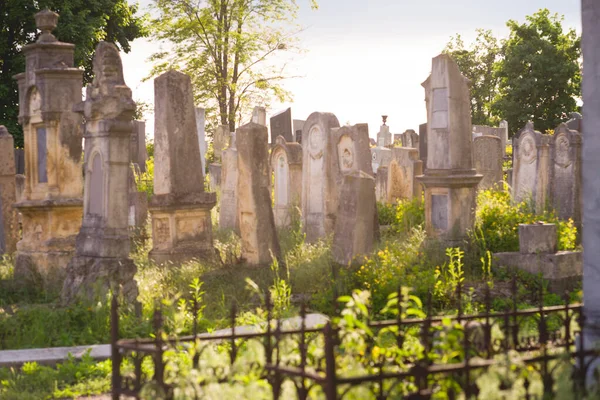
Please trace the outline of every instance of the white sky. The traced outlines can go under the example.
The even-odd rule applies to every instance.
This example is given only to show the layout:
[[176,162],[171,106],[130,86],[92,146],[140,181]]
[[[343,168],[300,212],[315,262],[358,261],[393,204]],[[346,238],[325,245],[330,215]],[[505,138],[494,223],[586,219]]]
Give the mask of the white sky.
[[[522,22],[526,16],[543,7],[565,16],[564,27],[574,27],[581,33],[580,8],[579,0],[357,0],[318,0],[320,7],[316,12],[310,9],[308,0],[297,0],[300,8],[298,23],[307,29],[300,34],[301,46],[307,50],[306,54],[297,55],[287,72],[304,77],[285,82],[285,88],[292,92],[293,103],[275,104],[267,112],[268,116],[291,106],[293,119],[305,119],[314,111],[334,112],[342,125],[368,122],[370,136],[375,138],[381,123],[381,115],[387,114],[391,133],[400,133],[408,129],[418,130],[418,125],[426,121],[424,94],[421,84],[429,75],[432,58],[439,54],[453,35],[460,33],[467,45],[476,37],[476,28],[491,29],[498,36],[507,37],[506,21],[512,19]],[[132,52],[122,55],[126,82],[133,90],[134,99],[153,103],[153,81],[140,82],[149,73],[151,65],[146,58],[159,49],[158,44],[146,39],[132,41]],[[153,137],[154,116],[149,114],[146,122],[147,136]],[[140,5],[144,10],[152,0],[140,0]]]

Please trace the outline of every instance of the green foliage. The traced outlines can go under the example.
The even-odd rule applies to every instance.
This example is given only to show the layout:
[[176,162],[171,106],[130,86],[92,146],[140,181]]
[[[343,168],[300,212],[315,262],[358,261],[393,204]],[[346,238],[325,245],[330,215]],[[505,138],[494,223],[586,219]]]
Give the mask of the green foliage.
[[130,42],[147,34],[143,16],[136,15],[139,7],[135,4],[130,4],[125,0],[11,0],[2,2],[2,8],[0,12],[0,125],[5,125],[14,137],[16,146],[23,148],[23,137],[22,130],[17,120],[18,112],[18,96],[17,83],[12,76],[25,71],[25,59],[21,50],[24,45],[34,42],[38,36],[33,15],[38,11],[48,8],[60,13],[58,26],[54,33],[58,40],[75,44],[75,66],[84,68],[84,84],[92,81],[92,58],[96,45],[103,40],[115,43],[124,52],[130,52]]
[[471,233],[471,237],[483,251],[500,252],[512,252],[519,251],[519,244],[518,229],[519,224],[529,224],[541,221],[557,224],[559,250],[572,250],[576,247],[577,235],[577,230],[572,220],[564,221],[559,220],[552,212],[547,211],[540,215],[534,214],[532,205],[525,201],[514,205],[509,189],[506,185],[503,190],[487,190],[479,192],[477,202],[476,223],[474,229]]
[[273,98],[283,103],[291,95],[281,87],[281,82],[291,77],[283,72],[284,68],[275,61],[278,52],[295,50],[295,44],[293,24],[298,8],[294,0],[227,1],[221,0],[207,2],[156,0],[153,4],[156,17],[151,23],[155,38],[172,44],[172,52],[156,52],[151,58],[155,65],[150,75],[154,76],[172,68],[180,69],[192,78],[196,103],[205,105],[209,134],[219,125],[228,124],[232,132],[252,106],[259,104],[268,105]]
[[507,25],[510,30],[510,35],[503,45],[504,58],[497,65],[496,74],[499,79],[499,94],[493,105],[495,112],[508,122],[511,127],[519,129],[529,121],[533,121],[537,129],[543,132],[553,128],[566,119],[565,111],[577,111],[576,100],[581,94],[580,38],[574,29],[565,30],[562,25],[564,18],[556,14],[552,15],[547,9],[543,9],[527,17],[525,23],[519,23],[513,20],[508,21]]
[[[154,192],[154,159],[153,155],[149,155],[148,159],[146,161],[146,171],[139,174],[134,170],[135,177],[137,189],[138,191],[146,193],[149,201]],[[153,145],[152,148],[153,151]]]
[[464,252],[459,248],[448,248],[445,255],[449,258],[449,262],[441,266],[436,267],[434,275],[435,283],[433,290],[434,297],[438,302],[446,304],[454,297],[458,287],[464,283],[464,265],[462,260],[464,256]]
[[396,216],[396,205],[392,204],[389,204],[381,202],[377,202],[377,208],[379,225],[385,226],[388,225],[392,225],[395,220]]
[[404,233],[411,233],[414,228],[423,226],[425,220],[424,205],[423,199],[416,198],[411,200],[399,200],[396,206],[396,212],[395,219],[392,223],[392,230],[397,233],[403,234]]

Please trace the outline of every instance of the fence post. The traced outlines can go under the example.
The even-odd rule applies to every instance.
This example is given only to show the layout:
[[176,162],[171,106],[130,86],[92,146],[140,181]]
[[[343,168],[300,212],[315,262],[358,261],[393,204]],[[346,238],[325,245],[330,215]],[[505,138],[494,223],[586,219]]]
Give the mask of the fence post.
[[121,382],[120,368],[121,364],[121,356],[117,344],[119,337],[119,327],[118,304],[117,296],[113,293],[111,301],[111,351],[112,373],[112,399],[117,400],[120,398]]
[[326,326],[325,326],[323,332],[325,339],[325,352],[326,370],[325,395],[327,400],[337,400],[336,374],[335,345],[334,331],[329,321]]

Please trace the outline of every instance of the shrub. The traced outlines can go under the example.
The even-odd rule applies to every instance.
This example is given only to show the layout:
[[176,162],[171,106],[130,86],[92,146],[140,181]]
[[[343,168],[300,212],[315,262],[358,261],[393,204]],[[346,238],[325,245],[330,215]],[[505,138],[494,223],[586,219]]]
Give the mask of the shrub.
[[395,218],[392,224],[392,228],[394,232],[402,234],[411,234],[414,228],[423,226],[425,220],[424,205],[423,199],[418,198],[410,200],[399,200],[396,206]]
[[135,173],[136,186],[138,191],[147,193],[148,199],[153,195],[154,173],[154,157],[150,155],[146,162],[146,171],[139,174]]
[[381,202],[377,202],[377,206],[378,218],[379,224],[384,226],[387,225],[391,225],[394,223],[396,215],[396,205],[392,204],[388,204]]

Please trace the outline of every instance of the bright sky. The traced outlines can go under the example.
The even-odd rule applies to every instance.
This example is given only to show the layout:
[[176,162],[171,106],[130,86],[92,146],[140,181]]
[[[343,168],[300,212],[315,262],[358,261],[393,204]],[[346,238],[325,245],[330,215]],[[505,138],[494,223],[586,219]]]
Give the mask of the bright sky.
[[[426,121],[424,91],[420,84],[428,77],[431,67],[431,59],[440,53],[452,35],[459,33],[467,44],[474,40],[477,28],[490,29],[498,36],[507,37],[506,20],[513,19],[521,22],[529,15],[543,7],[565,16],[564,25],[581,32],[580,0],[319,0],[319,11],[310,10],[309,0],[296,0],[301,7],[298,23],[307,29],[300,34],[301,45],[308,52],[295,56],[288,73],[303,77],[286,82],[285,87],[293,93],[294,101],[288,104],[274,104],[267,116],[291,106],[293,119],[305,119],[314,111],[334,112],[342,125],[368,122],[370,136],[375,138],[381,123],[381,115],[388,115],[388,124],[392,133],[401,133],[408,129],[418,130],[418,125]],[[153,103],[153,81],[141,82],[152,66],[145,59],[159,48],[155,42],[140,39],[132,42],[132,52],[122,55],[126,82],[132,88],[135,99]],[[147,115],[147,135],[153,137],[154,115]],[[140,0],[141,8],[147,7],[151,0]]]

